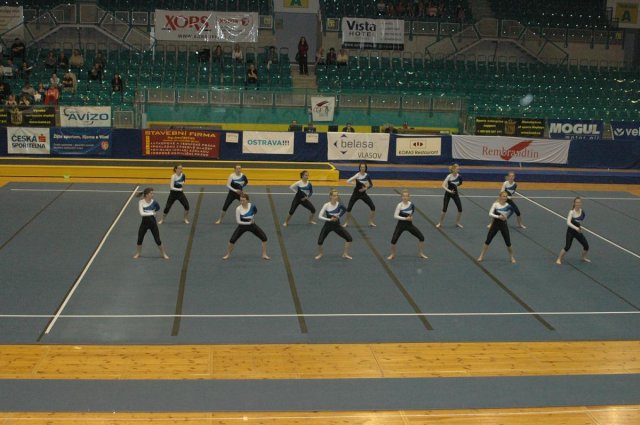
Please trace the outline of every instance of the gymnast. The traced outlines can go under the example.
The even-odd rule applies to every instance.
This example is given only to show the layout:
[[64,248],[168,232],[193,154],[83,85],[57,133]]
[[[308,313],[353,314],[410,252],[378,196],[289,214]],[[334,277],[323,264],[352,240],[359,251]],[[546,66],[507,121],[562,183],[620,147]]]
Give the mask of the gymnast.
[[239,238],[246,232],[252,233],[262,241],[262,251],[261,255],[263,259],[270,260],[270,258],[267,254],[267,237],[263,230],[255,223],[255,216],[257,212],[257,207],[249,202],[249,195],[243,192],[239,193],[240,204],[236,209],[236,221],[238,225],[233,234],[229,242],[226,255],[222,258],[225,260],[229,259],[236,243]]
[[342,258],[351,260],[352,258],[349,254],[349,250],[352,243],[352,237],[340,224],[340,218],[346,213],[346,209],[343,204],[339,202],[339,195],[337,190],[333,189],[329,192],[330,201],[324,204],[319,213],[319,218],[325,222],[321,230],[318,240],[318,253],[315,257],[316,260],[322,259],[323,253],[323,244],[325,239],[330,232],[335,232],[339,236],[345,240]]
[[236,165],[233,173],[229,177],[226,185],[229,190],[223,206],[221,212],[219,219],[214,224],[221,224],[227,210],[231,204],[235,200],[239,200],[239,195],[248,184],[248,180],[246,176],[242,173],[242,168],[240,164]]
[[368,225],[371,227],[377,227],[374,222],[375,212],[375,205],[367,193],[367,190],[373,186],[372,180],[368,174],[368,167],[366,163],[363,162],[359,164],[359,172],[347,180],[347,183],[355,185],[353,192],[347,206],[344,227],[348,226],[350,219],[352,209],[354,205],[358,200],[362,200],[369,206],[370,210],[368,221]]
[[556,260],[556,264],[561,265],[564,257],[571,247],[574,238],[582,245],[583,249],[581,257],[582,262],[592,262],[586,257],[589,250],[589,245],[582,231],[582,223],[584,220],[586,215],[582,208],[582,200],[580,197],[576,197],[573,203],[573,207],[568,213],[566,222],[567,226],[565,247],[560,252]]
[[510,256],[511,263],[516,263],[512,248],[507,220],[509,216],[513,213],[513,207],[507,202],[508,198],[508,193],[504,191],[501,192],[497,201],[493,203],[489,211],[489,216],[493,219],[485,241],[477,261],[482,262],[491,242],[497,233],[501,233]]
[[[522,220],[521,213],[518,207],[515,203],[512,198],[516,191],[518,186],[515,180],[515,172],[512,171],[508,173],[500,191],[502,192],[507,192],[508,196],[507,202],[512,208],[516,216],[518,227],[522,229],[526,229],[526,226],[523,225]],[[491,227],[491,222],[488,226],[486,227]]]
[[142,219],[138,232],[138,237],[137,241],[136,252],[132,258],[136,259],[140,257],[142,249],[142,242],[147,231],[150,230],[159,249],[162,257],[165,259],[169,259],[169,257],[166,253],[160,238],[159,231],[155,216],[155,213],[161,209],[158,202],[154,200],[154,189],[149,187],[144,189],[144,191],[137,194],[138,197],[142,197],[139,202],[139,213]]
[[408,190],[403,190],[401,193],[401,201],[397,206],[395,210],[394,217],[397,221],[397,224],[391,240],[391,254],[386,258],[389,260],[393,260],[396,255],[396,244],[399,238],[404,231],[408,231],[420,241],[418,243],[419,257],[425,259],[429,258],[424,253],[424,237],[420,230],[413,224],[413,218],[415,210],[415,206],[410,200],[410,195]]
[[170,186],[170,192],[162,217],[157,223],[162,225],[173,204],[177,200],[181,203],[184,208],[184,213],[183,220],[185,224],[189,224],[188,216],[189,212],[189,203],[185,195],[183,190],[186,179],[182,165],[179,164],[173,167],[174,173],[171,177]]
[[443,207],[439,221],[436,225],[437,229],[441,227],[447,211],[450,200],[453,199],[458,211],[456,221],[456,225],[459,229],[464,227],[460,222],[462,211],[462,207],[458,191],[458,187],[462,185],[462,178],[459,173],[460,168],[458,164],[454,164],[449,167],[450,174],[447,175],[442,184],[442,186],[445,191],[443,202]]
[[309,222],[311,224],[316,224],[313,218],[316,211],[315,208],[309,199],[313,193],[313,188],[311,183],[309,180],[309,173],[305,170],[300,173],[301,180],[294,183],[289,187],[295,194],[294,198],[287,216],[283,224],[285,228],[288,224],[290,219],[299,205],[301,205],[310,211]]

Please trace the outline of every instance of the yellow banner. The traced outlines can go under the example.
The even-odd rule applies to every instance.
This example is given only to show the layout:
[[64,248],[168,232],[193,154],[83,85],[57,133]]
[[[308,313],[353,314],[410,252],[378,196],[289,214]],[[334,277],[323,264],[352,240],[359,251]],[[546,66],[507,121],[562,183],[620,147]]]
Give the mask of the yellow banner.
[[623,25],[626,24],[636,25],[638,22],[638,3],[622,2],[616,3],[615,16],[618,20],[619,24]]
[[304,9],[308,9],[309,7],[309,0],[283,0],[283,7],[286,8]]

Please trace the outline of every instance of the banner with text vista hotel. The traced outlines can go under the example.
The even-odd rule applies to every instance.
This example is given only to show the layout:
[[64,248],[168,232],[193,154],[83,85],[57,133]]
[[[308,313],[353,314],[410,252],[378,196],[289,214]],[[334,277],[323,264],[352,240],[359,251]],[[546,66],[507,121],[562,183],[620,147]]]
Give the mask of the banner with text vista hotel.
[[403,50],[404,46],[404,20],[396,20],[373,19],[344,17],[342,20],[342,47],[346,48],[361,49],[396,50]]
[[452,155],[454,159],[464,159],[497,162],[516,162],[539,163],[567,164],[570,140],[562,140],[538,139],[510,137],[497,137],[454,135],[452,139]]
[[258,39],[259,17],[258,13],[240,12],[186,11],[176,11],[155,9],[155,36],[157,40],[176,41],[221,42],[236,42],[255,43]]

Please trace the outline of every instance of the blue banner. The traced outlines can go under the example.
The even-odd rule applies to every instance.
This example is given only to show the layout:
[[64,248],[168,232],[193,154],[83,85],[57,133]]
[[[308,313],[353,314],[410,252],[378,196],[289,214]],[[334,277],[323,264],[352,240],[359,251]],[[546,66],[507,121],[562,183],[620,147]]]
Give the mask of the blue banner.
[[549,137],[553,139],[589,140],[598,140],[602,139],[603,135],[604,124],[602,120],[584,120],[562,119],[553,119],[549,121]]
[[614,140],[619,141],[640,141],[640,122],[611,121],[612,132]]
[[65,156],[111,156],[111,151],[112,147],[111,136],[112,132],[111,128],[81,128],[60,127],[51,129],[51,154]]

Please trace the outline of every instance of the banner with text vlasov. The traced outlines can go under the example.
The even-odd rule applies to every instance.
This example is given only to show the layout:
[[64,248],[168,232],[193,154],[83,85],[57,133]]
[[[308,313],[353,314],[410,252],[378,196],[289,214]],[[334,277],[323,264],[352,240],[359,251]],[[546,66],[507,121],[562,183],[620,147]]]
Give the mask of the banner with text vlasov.
[[511,137],[497,137],[454,135],[452,139],[452,155],[454,159],[461,159],[497,162],[516,162],[539,163],[567,164],[568,154],[571,140],[532,139]]
[[49,128],[41,128],[11,127],[6,128],[7,134],[7,153],[12,154],[33,155],[31,154],[46,155],[50,153],[50,133]]
[[604,124],[602,120],[587,120],[565,119],[555,119],[553,120],[549,120],[549,137],[553,139],[589,140],[600,140],[603,138]]
[[404,20],[398,20],[372,19],[364,18],[342,17],[342,47],[346,48],[361,49],[396,50],[403,50],[404,46]]
[[493,117],[477,117],[475,120],[475,134],[486,136],[507,136],[524,137],[543,138],[545,129],[545,120],[538,118],[515,118]]
[[111,137],[112,132],[111,128],[82,128],[58,127],[51,129],[51,152],[53,155],[68,156],[111,156],[111,150],[112,146]]
[[327,133],[327,139],[328,143],[327,150],[328,160],[348,160],[371,161],[388,161],[389,143],[390,138],[389,134],[381,133]]
[[244,131],[242,134],[242,154],[281,154],[290,155],[294,153],[294,132],[266,132]]
[[0,126],[41,127],[54,127],[56,124],[56,114],[55,107],[49,107],[32,106],[28,107],[5,107],[0,109]]
[[110,106],[60,106],[60,122],[62,127],[92,127],[103,128],[112,126],[112,115]]
[[155,35],[157,40],[170,41],[224,42],[233,42],[255,43],[258,39],[259,17],[258,13],[205,11],[176,11],[155,9]]
[[218,159],[220,146],[220,133],[206,130],[172,130],[142,130],[142,152],[143,156],[156,156]]

